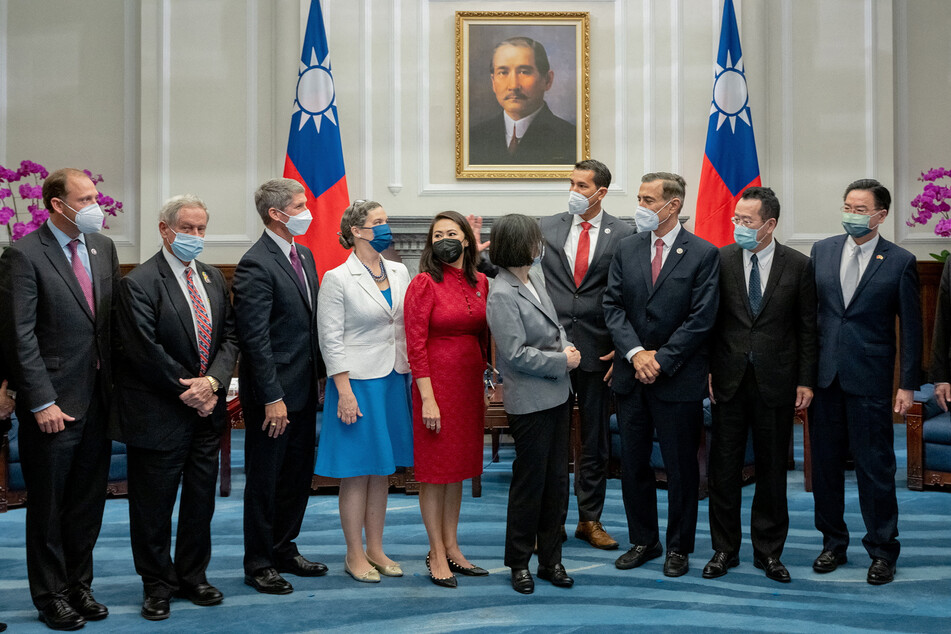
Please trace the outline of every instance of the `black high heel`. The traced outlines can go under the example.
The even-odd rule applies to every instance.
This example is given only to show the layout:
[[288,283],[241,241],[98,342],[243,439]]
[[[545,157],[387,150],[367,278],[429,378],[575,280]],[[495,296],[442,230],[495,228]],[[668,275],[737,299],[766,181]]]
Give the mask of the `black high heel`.
[[426,566],[429,571],[429,577],[432,583],[440,587],[453,588],[457,588],[458,584],[457,579],[453,574],[446,578],[436,578],[432,573],[430,565],[430,560],[431,552],[427,554],[425,562]]

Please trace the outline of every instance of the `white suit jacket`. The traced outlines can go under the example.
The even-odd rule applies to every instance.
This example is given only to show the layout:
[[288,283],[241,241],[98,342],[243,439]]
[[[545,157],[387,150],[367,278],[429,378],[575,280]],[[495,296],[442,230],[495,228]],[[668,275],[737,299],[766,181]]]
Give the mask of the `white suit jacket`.
[[344,263],[326,273],[321,282],[318,297],[317,317],[320,348],[329,376],[348,371],[350,379],[372,379],[386,376],[395,369],[400,374],[409,373],[403,315],[403,300],[410,278],[407,268],[401,263],[383,260],[390,284],[393,306],[389,306],[367,270],[353,252]]

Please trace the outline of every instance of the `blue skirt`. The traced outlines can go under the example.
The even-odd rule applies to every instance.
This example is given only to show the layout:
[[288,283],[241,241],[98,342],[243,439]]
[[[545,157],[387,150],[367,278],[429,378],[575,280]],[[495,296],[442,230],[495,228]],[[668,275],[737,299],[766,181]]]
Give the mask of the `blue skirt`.
[[325,398],[315,471],[319,475],[342,478],[369,475],[390,475],[400,466],[413,466],[413,447],[410,387],[412,375],[393,372],[386,377],[366,380],[351,379],[350,383],[362,415],[351,425],[344,424],[337,415],[339,395],[332,377],[327,378]]

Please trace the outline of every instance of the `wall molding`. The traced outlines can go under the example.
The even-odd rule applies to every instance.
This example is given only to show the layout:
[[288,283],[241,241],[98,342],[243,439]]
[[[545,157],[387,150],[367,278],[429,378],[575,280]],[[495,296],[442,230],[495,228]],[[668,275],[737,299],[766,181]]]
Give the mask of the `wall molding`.
[[391,56],[391,77],[393,98],[391,108],[392,117],[391,166],[390,181],[387,189],[395,196],[403,189],[402,176],[402,102],[403,98],[402,81],[403,70],[402,65],[402,0],[393,0],[392,4],[393,12],[392,22],[393,30],[390,35],[392,41]]

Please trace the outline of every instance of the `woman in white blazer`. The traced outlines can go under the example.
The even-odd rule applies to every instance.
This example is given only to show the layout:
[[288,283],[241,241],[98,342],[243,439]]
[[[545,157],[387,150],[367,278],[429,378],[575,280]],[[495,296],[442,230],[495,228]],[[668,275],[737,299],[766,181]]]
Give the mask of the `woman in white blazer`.
[[[354,249],[346,262],[325,274],[319,292],[317,313],[320,347],[330,380],[327,384],[315,472],[321,475],[341,478],[339,505],[342,526],[347,546],[345,569],[356,581],[379,582],[381,576],[403,576],[400,566],[384,554],[382,540],[390,474],[399,466],[412,466],[413,454],[409,364],[407,359],[402,300],[410,280],[406,267],[379,255],[393,242],[384,208],[374,201],[355,201],[343,214],[339,239],[343,247]],[[362,541],[365,530],[366,550]]]
[[524,215],[512,214],[497,220],[491,231],[490,259],[501,268],[490,289],[487,304],[487,318],[496,346],[496,358],[504,388],[504,405],[516,451],[509,494],[504,564],[510,568],[513,589],[524,594],[533,593],[535,583],[527,566],[537,542],[538,577],[560,587],[571,587],[574,583],[561,562],[562,548],[561,532],[568,506],[569,371],[580,365],[580,353],[567,339],[546,289],[540,266],[533,266],[533,260],[540,261],[543,248],[541,231],[536,221]]

